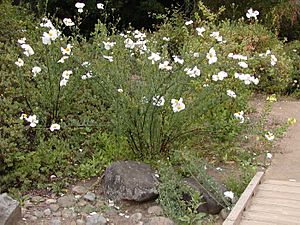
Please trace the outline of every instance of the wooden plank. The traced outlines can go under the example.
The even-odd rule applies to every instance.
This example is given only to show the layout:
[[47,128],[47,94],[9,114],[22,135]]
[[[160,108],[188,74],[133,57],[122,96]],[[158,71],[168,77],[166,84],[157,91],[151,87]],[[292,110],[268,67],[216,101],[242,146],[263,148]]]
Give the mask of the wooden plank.
[[259,190],[265,190],[274,191],[278,191],[282,192],[291,193],[300,194],[300,187],[281,186],[272,184],[266,184],[262,183],[264,184],[259,185]]
[[[296,217],[279,215],[275,213],[258,212],[254,212],[246,211],[243,216],[246,220],[255,220],[263,222],[273,222],[274,224],[283,225],[299,225],[299,218]],[[253,225],[255,225],[254,222]]]
[[250,220],[242,219],[241,223],[239,224],[242,225],[274,225],[274,223],[270,222],[265,222]]
[[297,217],[300,222],[300,214],[299,209],[295,208],[287,207],[283,207],[270,204],[252,204],[248,209],[247,211],[261,212],[274,213],[279,214],[277,215],[290,216]]
[[297,200],[300,201],[300,194],[290,193],[283,192],[277,191],[261,190],[259,190],[256,195],[258,197],[264,198],[263,197],[269,198],[273,198],[275,197],[281,199],[293,200]]
[[274,198],[263,198],[257,197],[253,198],[252,203],[253,204],[269,204],[280,207],[288,207],[300,209],[300,202],[298,201],[283,199],[277,199],[275,195]]
[[266,180],[262,183],[264,184],[268,184],[281,185],[285,186],[298,187],[300,188],[300,182],[282,181],[284,180],[268,180],[270,179]]
[[257,188],[258,185],[261,181],[264,174],[264,172],[257,172],[255,176],[252,179],[234,207],[230,213],[227,218],[223,223],[223,225],[238,225],[242,217],[243,211],[249,206],[251,197],[256,193],[258,189]]

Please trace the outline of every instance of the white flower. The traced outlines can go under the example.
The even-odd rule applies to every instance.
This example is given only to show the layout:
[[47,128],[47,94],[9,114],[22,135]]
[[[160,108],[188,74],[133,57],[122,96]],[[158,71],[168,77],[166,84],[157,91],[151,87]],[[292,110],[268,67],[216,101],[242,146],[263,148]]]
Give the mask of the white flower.
[[64,72],[63,70],[62,77],[67,80],[68,80],[70,76],[73,72],[70,70],[65,70]]
[[229,97],[236,98],[236,96],[235,92],[231,90],[227,90],[227,94]]
[[265,52],[267,53],[263,53],[259,54],[259,56],[264,58],[271,54],[271,51],[269,49]]
[[155,62],[160,60],[161,58],[159,54],[160,53],[157,53],[151,52],[151,56],[148,57],[148,59],[152,61],[152,64],[156,63]]
[[163,37],[162,39],[165,41],[170,41],[170,38],[168,37]]
[[67,58],[68,60],[69,56],[62,56],[60,60],[58,60],[58,63],[64,63]]
[[76,24],[69,18],[65,18],[64,17],[63,22],[66,26],[73,26]]
[[240,123],[244,123],[244,119],[245,121],[243,114],[244,116],[244,112],[243,111],[239,111],[241,112],[234,113],[234,116],[235,118],[240,120]]
[[165,100],[164,96],[160,96],[158,95],[156,96],[155,96],[151,99],[153,99],[153,105],[156,106],[163,106],[165,102]]
[[59,31],[55,29],[50,29],[48,33],[46,32],[43,33],[42,41],[44,43],[42,44],[49,45],[51,44],[51,41],[53,41],[60,35],[60,31]]
[[63,55],[70,55],[71,54],[71,50],[73,46],[71,44],[67,44],[67,47],[65,48],[61,47],[61,51]]
[[119,88],[118,90],[117,88],[117,92],[122,93],[124,92],[123,89]]
[[232,201],[234,197],[234,193],[231,191],[225,191],[224,194],[225,197],[231,199]]
[[187,22],[186,20],[185,25],[189,25],[193,24],[193,21],[191,20],[188,21]]
[[117,42],[104,42],[103,40],[104,47],[106,50],[110,50],[116,43]]
[[61,86],[66,86],[66,85],[68,81],[68,79],[62,79],[60,82],[60,86],[63,87]]
[[197,58],[201,55],[197,52],[195,52],[194,54],[193,52],[193,57]]
[[265,134],[265,138],[269,141],[273,141],[275,137],[273,133],[272,132],[268,132]]
[[173,109],[173,112],[179,112],[185,109],[185,103],[184,105],[183,100],[182,98],[178,99],[180,100],[174,99],[171,100],[171,104]]
[[85,80],[92,77],[92,72],[90,72],[92,71],[88,72],[84,75],[81,76],[81,79],[84,80]]
[[276,65],[277,61],[278,61],[275,55],[271,55],[271,64],[272,66]]
[[266,155],[267,159],[271,159],[272,158],[272,154],[268,152]]
[[256,17],[260,14],[259,13],[256,9],[254,12],[252,8],[251,8],[247,11],[246,16],[248,19],[249,19],[253,17],[256,19],[258,18]]
[[133,32],[134,36],[133,34],[134,38],[138,39],[142,39],[146,38],[146,34],[139,31],[140,30],[136,30]]
[[56,130],[60,130],[60,125],[56,123],[53,123],[50,127],[50,131],[52,131],[52,132]]
[[109,56],[104,55],[102,56],[110,62],[113,62],[113,56]]
[[212,77],[212,80],[216,81],[221,80],[222,80],[228,76],[228,75],[225,71],[220,71],[217,75],[213,75]]
[[42,21],[44,22],[40,24],[41,27],[50,28],[50,29],[54,29],[54,27],[51,21],[47,18],[43,18]]
[[22,113],[19,119],[24,120],[22,119],[26,119],[28,115],[23,113]]
[[173,56],[175,64],[176,63],[183,64],[184,62],[185,61],[177,56]]
[[243,68],[248,68],[248,64],[242,61],[237,63],[239,64],[238,65]]
[[35,75],[41,72],[41,68],[37,66],[36,66],[32,68],[33,77],[37,76]]
[[26,121],[30,123],[30,127],[35,127],[36,125],[39,121],[37,119],[36,115],[31,115],[27,118],[25,118]]
[[90,62],[86,61],[84,61],[81,65],[85,67],[90,66]]
[[17,42],[20,44],[25,44],[26,40],[26,38],[24,37],[20,39],[19,38]]
[[125,45],[125,48],[133,49],[135,46],[135,44],[132,39],[128,38],[127,37],[124,41]]
[[247,60],[248,59],[247,56],[245,56],[238,54],[229,53],[228,56],[230,58],[236,59],[239,60]]
[[168,71],[172,69],[172,66],[170,66],[168,61],[164,61],[164,62],[159,64],[159,69],[164,70],[168,70]]
[[24,66],[24,62],[21,58],[17,58],[19,59],[14,63],[19,67],[20,67]]
[[22,43],[21,48],[23,48],[24,50],[23,54],[24,53],[28,58],[29,56],[34,54],[34,52],[31,46],[27,44],[23,44]]
[[104,4],[100,3],[98,3],[97,6],[98,9],[104,9]]
[[79,13],[82,13],[83,11],[84,6],[85,8],[85,4],[83,3],[77,2],[75,5],[75,6],[78,10]]
[[197,33],[199,36],[203,36],[203,32],[207,30],[203,27],[197,27],[196,29]]
[[209,61],[209,64],[212,64],[218,61],[217,60],[216,52],[212,46],[212,48],[211,47],[209,51],[206,56],[206,57]]
[[200,76],[201,72],[200,69],[196,68],[198,67],[196,65],[195,67],[191,69],[192,68],[187,68],[183,70],[186,71],[186,74],[191,77],[196,78],[194,77]]

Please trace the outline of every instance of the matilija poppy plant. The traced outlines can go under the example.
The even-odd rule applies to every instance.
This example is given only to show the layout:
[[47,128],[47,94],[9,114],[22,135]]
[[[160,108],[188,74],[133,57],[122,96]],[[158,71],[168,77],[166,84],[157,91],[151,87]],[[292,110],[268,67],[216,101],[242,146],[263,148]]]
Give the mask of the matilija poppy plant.
[[78,10],[79,13],[82,13],[83,11],[83,7],[84,9],[85,4],[80,2],[77,2],[75,5],[75,6]]

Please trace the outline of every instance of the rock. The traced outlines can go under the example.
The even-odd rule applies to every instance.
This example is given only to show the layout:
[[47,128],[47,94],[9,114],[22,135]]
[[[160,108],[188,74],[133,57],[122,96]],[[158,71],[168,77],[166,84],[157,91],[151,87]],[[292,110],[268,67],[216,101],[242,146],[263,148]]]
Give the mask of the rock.
[[53,215],[55,217],[61,217],[62,215],[61,211],[56,211],[58,212],[54,212]]
[[51,210],[49,209],[45,209],[43,212],[45,216],[50,216],[51,214]]
[[104,177],[103,182],[104,192],[110,199],[117,200],[132,200],[140,202],[145,201],[156,198],[158,195],[157,187],[159,182],[155,176],[155,171],[150,166],[146,164],[133,161],[120,161],[118,162],[114,162],[104,173]]
[[79,186],[74,186],[72,189],[73,192],[77,194],[83,194],[87,192],[87,188],[83,186],[77,185]]
[[[210,214],[219,214],[223,207],[218,203],[217,203],[215,199],[213,199],[203,187],[199,185],[198,181],[192,178],[186,178],[182,181],[186,184],[192,188],[196,191],[198,191],[202,197],[203,204],[200,205],[197,209],[198,212],[202,212]],[[183,199],[186,201],[190,201],[191,199],[190,195],[186,193],[183,195]],[[226,190],[224,187],[220,186],[219,189],[220,189],[220,193],[224,193]]]
[[55,212],[61,207],[57,204],[51,204],[49,207],[52,212]]
[[223,208],[220,213],[221,218],[224,220],[226,220],[226,219],[228,216],[230,212],[230,211],[224,208]]
[[57,200],[55,199],[48,199],[44,202],[47,204],[53,204],[57,203]]
[[21,208],[18,202],[6,194],[8,193],[4,193],[0,195],[0,223],[4,225],[14,225],[18,223],[18,221],[22,219],[21,210]]
[[73,218],[73,211],[69,209],[66,208],[62,210],[62,217],[65,218]]
[[37,210],[33,212],[33,215],[37,217],[38,218],[42,218],[44,214],[42,213],[44,212],[40,211]]
[[96,195],[95,194],[91,192],[87,192],[84,196],[83,198],[86,200],[93,202],[95,201],[96,197]]
[[62,225],[61,220],[61,218],[52,218],[50,224],[53,225]]
[[77,219],[76,221],[76,225],[85,225],[86,224],[84,220],[80,219]]
[[86,225],[105,225],[107,224],[107,220],[101,215],[95,214],[97,215],[88,216],[86,220]]
[[34,206],[32,202],[29,201],[31,200],[26,200],[24,203],[24,207],[28,209],[28,208],[32,208]]
[[163,215],[163,209],[159,206],[152,206],[148,208],[148,213],[151,214],[156,215],[154,216],[159,216]]
[[44,198],[40,196],[33,196],[31,199],[31,201],[35,203],[39,203],[45,201],[45,198]]
[[77,206],[82,207],[86,205],[88,203],[86,201],[82,200],[80,200],[77,204]]
[[76,201],[77,200],[73,197],[75,196],[69,195],[65,195],[67,196],[63,196],[58,199],[58,204],[62,207],[71,207],[75,205]]
[[147,219],[145,223],[143,224],[146,225],[175,225],[175,223],[171,220],[169,218],[163,217],[154,217]]
[[130,216],[130,220],[134,223],[138,223],[142,218],[142,213],[135,213]]

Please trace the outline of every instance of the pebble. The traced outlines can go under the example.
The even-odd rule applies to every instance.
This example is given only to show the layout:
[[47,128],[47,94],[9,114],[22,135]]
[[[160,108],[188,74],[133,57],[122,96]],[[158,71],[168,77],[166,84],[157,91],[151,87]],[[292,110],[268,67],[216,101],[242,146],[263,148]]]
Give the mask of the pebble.
[[51,225],[62,225],[61,220],[61,218],[52,218],[51,221]]
[[148,213],[151,214],[158,216],[159,216],[163,215],[163,209],[159,206],[152,206],[148,208]]
[[45,199],[43,197],[39,196],[33,196],[31,199],[32,202],[37,203],[45,201]]
[[65,209],[62,210],[62,217],[65,218],[73,218],[73,211],[70,209],[65,208]]
[[51,210],[49,209],[45,209],[43,212],[45,216],[50,216],[51,214]]
[[79,186],[74,186],[72,189],[73,192],[77,194],[83,194],[87,192],[87,188],[83,187],[85,186],[77,185]]
[[37,210],[33,212],[34,216],[36,216],[38,218],[44,217],[42,216],[44,215],[43,212]]
[[55,212],[61,207],[57,204],[51,204],[49,207],[52,212]]
[[230,212],[230,211],[224,208],[223,208],[220,213],[221,218],[224,220],[227,218]]
[[87,192],[84,196],[83,198],[86,200],[93,202],[95,201],[96,197],[96,195],[95,194],[91,192]]
[[135,213],[130,216],[130,220],[134,223],[135,223],[139,222],[142,218],[142,213]]
[[63,196],[58,199],[58,204],[62,207],[71,207],[75,205],[76,201],[77,200],[73,197],[75,196],[69,195],[65,195],[67,196]]
[[32,202],[29,201],[31,200],[26,200],[24,203],[24,207],[27,208],[32,208],[34,206]]
[[88,216],[86,220],[86,225],[106,225],[107,223],[106,219],[101,215],[97,215],[99,214],[96,215]]
[[95,211],[97,209],[95,207],[89,204],[85,206],[84,206],[81,211],[85,213],[90,213]]
[[48,199],[44,202],[47,204],[53,204],[57,203],[57,200],[55,199]]
[[77,206],[82,207],[88,204],[87,203],[87,202],[83,200],[80,200],[77,204]]
[[76,221],[76,225],[85,225],[85,221],[81,219],[77,219]]
[[145,225],[175,225],[175,223],[168,218],[164,217],[151,217],[153,218],[149,218],[145,223]]

